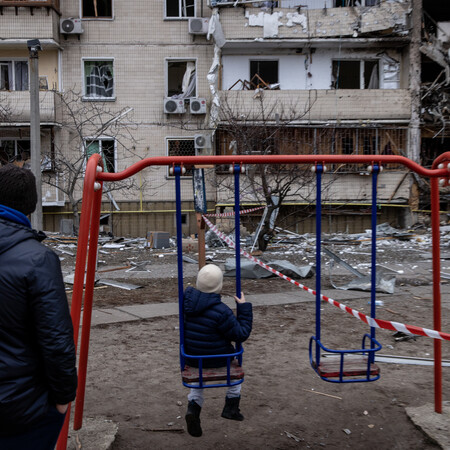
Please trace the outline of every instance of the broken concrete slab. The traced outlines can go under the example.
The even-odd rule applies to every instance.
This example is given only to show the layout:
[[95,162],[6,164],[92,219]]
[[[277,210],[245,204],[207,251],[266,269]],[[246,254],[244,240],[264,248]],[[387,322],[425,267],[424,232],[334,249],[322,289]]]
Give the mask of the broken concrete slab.
[[83,420],[83,425],[80,430],[74,431],[71,426],[67,443],[67,450],[77,450],[82,448],[84,450],[107,450],[111,448],[118,432],[118,424],[103,416],[99,416],[95,417],[85,417]]
[[449,402],[444,402],[441,414],[435,412],[434,405],[428,404],[418,407],[406,407],[406,412],[411,421],[433,441],[439,445],[443,450],[450,450],[450,406]]

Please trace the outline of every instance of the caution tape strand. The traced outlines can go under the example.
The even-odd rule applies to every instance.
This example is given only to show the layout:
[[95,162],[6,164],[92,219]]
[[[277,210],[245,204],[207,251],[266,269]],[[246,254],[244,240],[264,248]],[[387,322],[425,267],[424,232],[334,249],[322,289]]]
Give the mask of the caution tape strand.
[[[450,340],[450,333],[446,333],[435,330],[383,320],[370,317],[330,298],[321,294],[320,299],[352,315],[372,327],[377,328],[398,331],[408,334],[424,336],[435,339]],[[240,248],[240,254],[259,265],[260,266],[311,294],[316,296],[316,291],[309,288],[274,269],[269,266]],[[223,233],[203,215],[205,222],[212,231],[232,248],[237,249],[234,241]]]

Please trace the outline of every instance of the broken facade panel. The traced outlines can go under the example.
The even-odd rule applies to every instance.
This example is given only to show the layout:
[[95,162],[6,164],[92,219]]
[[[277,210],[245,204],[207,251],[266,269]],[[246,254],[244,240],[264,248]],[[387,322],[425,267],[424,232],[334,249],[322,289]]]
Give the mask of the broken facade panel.
[[[44,49],[40,54],[42,146],[46,159],[45,170],[63,182],[64,177],[55,170],[54,149],[61,148],[70,156],[83,160],[82,150],[87,146],[103,151],[109,171],[121,171],[143,158],[155,156],[190,156],[202,151],[220,154],[379,154],[414,155],[408,133],[416,91],[412,88],[410,67],[412,2],[397,0],[317,0],[265,2],[211,0],[209,9],[201,0],[164,0],[151,9],[143,9],[139,2],[93,1],[50,3],[54,8],[9,7],[13,3],[0,0],[3,8],[0,23],[3,32],[0,50],[1,71],[0,104],[11,103],[14,125],[1,122],[0,139],[2,162],[13,158],[17,162],[24,141],[29,141],[29,90],[21,90],[27,84],[25,78],[16,76],[12,90],[12,61],[19,66],[29,60],[26,39],[40,38]],[[131,189],[114,192],[113,201],[105,196],[105,207],[110,214],[110,225],[114,233],[142,236],[153,230],[174,232],[174,179],[165,166],[142,172]],[[434,21],[444,23],[425,28],[422,45],[424,68],[421,115],[423,140],[422,162],[429,164],[448,143],[448,42],[446,31],[450,17],[433,12]],[[84,130],[79,140],[77,130],[65,125],[65,111],[59,104],[62,86],[75,88],[82,98],[77,104],[109,109],[113,120],[125,113],[125,124],[131,124],[133,143],[128,135],[114,136],[114,130],[97,132],[106,121]],[[330,200],[363,204],[369,200],[365,167],[336,165],[329,168],[338,181],[323,194]],[[401,168],[390,166],[380,179],[380,199],[407,208],[412,189],[411,180]],[[45,217],[47,229],[59,229],[60,218],[66,218],[70,208],[66,197],[56,195],[58,188],[46,186],[42,196],[58,209]],[[183,232],[188,235],[196,232],[196,220],[192,205],[192,179],[186,175],[182,180]],[[228,168],[220,167],[208,171],[206,191],[209,209],[228,199],[216,185]],[[88,68],[106,65],[109,69],[109,87],[100,95],[91,95]],[[60,18],[80,17],[82,33],[61,33]],[[312,194],[307,188],[290,195],[291,205],[307,203],[310,209]],[[173,112],[165,107],[167,98],[178,96],[180,107]],[[207,106],[200,114],[191,110],[192,102],[202,99]],[[192,28],[192,19],[199,19],[210,27]],[[195,144],[199,135],[208,144],[206,150]],[[131,16],[136,24],[131,35],[126,31]],[[240,132],[230,126],[230,122],[241,127]],[[244,192],[244,198],[253,198],[249,192]],[[433,0],[423,5],[428,9]]]

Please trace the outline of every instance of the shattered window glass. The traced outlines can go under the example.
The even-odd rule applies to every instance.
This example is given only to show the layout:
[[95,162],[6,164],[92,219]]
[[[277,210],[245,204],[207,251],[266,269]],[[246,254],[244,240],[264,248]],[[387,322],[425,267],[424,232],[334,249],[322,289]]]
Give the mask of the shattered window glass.
[[30,140],[10,139],[0,139],[0,165],[4,165],[8,163],[17,162],[24,163],[30,160]]
[[196,97],[196,66],[195,61],[167,61],[167,96],[174,98],[187,98]]
[[94,98],[114,98],[114,82],[113,61],[84,61],[85,92],[85,97]]
[[86,159],[89,159],[89,157],[96,153],[100,154],[102,156],[104,171],[109,173],[113,173],[116,171],[115,164],[115,139],[98,139],[96,140],[87,140],[85,144],[86,146]]
[[112,0],[82,0],[82,18],[112,18]]

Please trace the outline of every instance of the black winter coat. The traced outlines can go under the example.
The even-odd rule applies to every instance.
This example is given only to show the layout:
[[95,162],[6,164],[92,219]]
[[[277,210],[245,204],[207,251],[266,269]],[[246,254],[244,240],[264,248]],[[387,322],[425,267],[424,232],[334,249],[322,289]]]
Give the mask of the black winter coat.
[[[192,355],[209,355],[235,353],[235,349],[231,342],[244,342],[250,335],[252,328],[252,304],[247,302],[242,304],[237,303],[237,317],[226,304],[222,303],[220,295],[212,293],[204,293],[192,287],[188,287],[185,291],[184,298],[184,339],[185,353]],[[203,367],[220,367],[227,364],[226,359],[222,358],[203,359]],[[198,366],[198,362],[194,360],[187,360],[189,365]]]
[[11,435],[23,431],[42,417],[48,410],[50,404],[66,404],[74,399],[77,385],[76,360],[72,325],[59,260],[55,253],[40,243],[45,237],[44,233],[39,233],[27,227],[8,220],[0,219],[0,435]]

